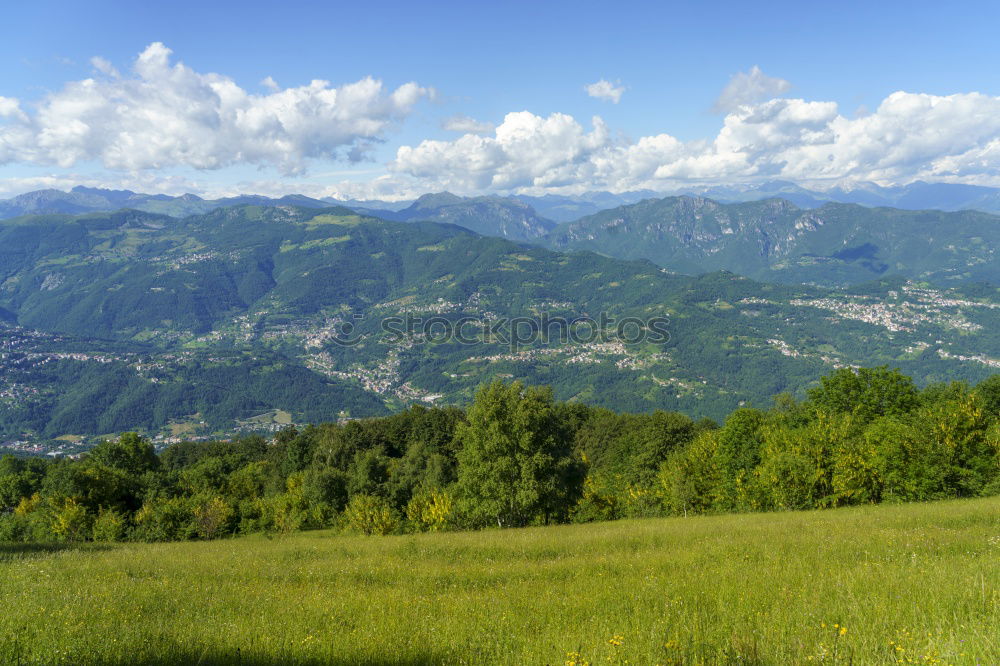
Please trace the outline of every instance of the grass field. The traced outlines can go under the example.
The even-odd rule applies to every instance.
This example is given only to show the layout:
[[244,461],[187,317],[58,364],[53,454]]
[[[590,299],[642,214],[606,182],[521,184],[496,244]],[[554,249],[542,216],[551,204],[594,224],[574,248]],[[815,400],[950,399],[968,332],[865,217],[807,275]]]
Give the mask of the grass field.
[[981,500],[812,512],[647,520],[518,530],[364,538],[316,532],[192,543],[66,548],[0,545],[0,663],[147,664],[169,663],[314,664],[459,664],[914,663],[1000,664],[1000,498]]

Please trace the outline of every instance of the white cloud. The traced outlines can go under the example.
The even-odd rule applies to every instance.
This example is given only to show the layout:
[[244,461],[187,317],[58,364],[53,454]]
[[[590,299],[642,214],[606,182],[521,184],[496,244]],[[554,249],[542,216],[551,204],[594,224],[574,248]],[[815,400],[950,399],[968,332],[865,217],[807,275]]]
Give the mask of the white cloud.
[[28,117],[21,111],[19,102],[17,99],[0,96],[0,118],[13,118],[24,121]]
[[485,122],[481,122],[462,114],[457,114],[444,120],[441,126],[444,130],[465,133],[482,134],[491,132],[496,128],[493,124]]
[[622,191],[645,188],[663,191],[689,185],[782,178],[819,186],[841,182],[873,181],[885,184],[910,182],[919,179],[1000,185],[1000,98],[974,93],[943,96],[897,92],[886,98],[874,112],[858,117],[844,117],[836,103],[777,98],[755,104],[743,104],[725,116],[722,127],[714,139],[684,142],[666,133],[628,141],[613,134],[598,116],[589,131],[570,115],[556,113],[544,118],[525,111],[508,114],[490,137],[467,134],[452,141],[426,141],[399,149],[382,187],[388,182],[405,191],[448,189],[462,194],[486,191],[531,193],[600,190]]
[[17,100],[0,102],[0,114],[15,121],[0,125],[0,163],[18,162],[69,167],[84,161],[97,160],[110,169],[130,171],[178,166],[213,169],[235,164],[273,165],[288,173],[299,172],[313,159],[360,159],[394,122],[404,118],[421,98],[432,95],[430,90],[410,82],[388,92],[380,81],[370,78],[336,87],[320,79],[300,87],[280,89],[275,83],[270,94],[252,95],[223,74],[199,73],[180,63],[171,63],[171,51],[161,43],[153,43],[138,56],[128,76],[120,76],[108,62],[96,57],[91,64],[105,76],[72,82],[41,101],[31,115],[19,114]]
[[594,117],[594,129],[589,133],[569,115],[556,113],[544,118],[525,112],[508,113],[491,138],[467,134],[453,141],[425,141],[415,147],[403,146],[398,150],[396,160],[389,166],[393,172],[463,191],[488,190],[512,190],[521,188],[555,186],[588,178],[592,167],[590,155],[608,143],[608,132],[601,118]]
[[768,76],[763,73],[758,66],[754,65],[748,72],[739,72],[733,76],[716,101],[713,108],[716,112],[729,112],[737,110],[741,106],[750,105],[761,101],[775,98],[791,88],[791,83],[783,79]]
[[584,89],[588,96],[617,104],[620,100],[626,88],[620,85],[620,80],[617,86],[606,80],[602,79],[596,82],[586,85]]
[[[588,122],[563,113],[540,116],[527,111],[508,113],[497,127],[461,115],[448,118],[441,127],[461,134],[449,140],[427,140],[399,147],[381,175],[354,170],[349,176],[325,164],[324,173],[302,179],[301,170],[314,160],[359,159],[420,101],[434,96],[432,90],[410,83],[391,91],[372,78],[336,87],[320,80],[297,88],[281,88],[272,78],[265,79],[266,95],[251,94],[223,75],[198,73],[172,60],[163,44],[152,44],[123,75],[102,60],[91,63],[102,75],[71,83],[34,105],[0,96],[0,163],[23,163],[92,171],[95,162],[125,175],[75,178],[70,174],[36,177],[39,188],[84,184],[173,193],[189,190],[210,196],[241,191],[300,192],[315,196],[400,199],[446,188],[457,193],[577,193],[589,190],[672,190],[690,186],[786,179],[817,187],[866,181],[897,185],[919,179],[1000,186],[1000,97],[971,93],[940,96],[896,91],[867,113],[844,112],[833,102],[773,97],[789,84],[763,75],[757,67],[732,79],[719,104],[729,107],[715,136],[686,142],[666,132],[630,139],[611,129],[597,115]],[[28,180],[6,179],[0,192],[26,191]],[[247,181],[247,164],[265,167],[260,181]],[[201,170],[234,167],[231,172],[217,172],[209,183]]]

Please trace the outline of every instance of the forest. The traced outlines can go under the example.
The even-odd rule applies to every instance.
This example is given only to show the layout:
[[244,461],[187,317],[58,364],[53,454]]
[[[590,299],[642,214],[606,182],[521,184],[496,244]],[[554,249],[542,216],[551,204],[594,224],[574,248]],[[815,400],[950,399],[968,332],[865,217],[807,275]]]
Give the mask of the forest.
[[223,441],[176,444],[160,452],[134,432],[103,442],[78,460],[0,457],[0,542],[165,541],[212,538],[257,532],[276,533],[331,527],[354,533],[379,534],[602,521],[631,517],[790,510],[1000,494],[1000,374],[973,386],[960,382],[934,384],[922,389],[900,371],[884,367],[837,370],[825,376],[803,401],[779,394],[769,409],[738,408],[720,424],[663,411],[632,415],[554,398],[551,388],[496,381],[482,385],[468,408],[415,406],[390,416],[290,428],[270,439],[254,436]]

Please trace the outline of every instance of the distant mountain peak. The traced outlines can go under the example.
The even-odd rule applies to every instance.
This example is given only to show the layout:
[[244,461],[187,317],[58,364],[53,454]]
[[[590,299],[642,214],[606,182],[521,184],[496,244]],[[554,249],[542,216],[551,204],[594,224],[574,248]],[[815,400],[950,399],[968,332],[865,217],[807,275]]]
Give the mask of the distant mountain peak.
[[70,193],[89,194],[103,196],[134,196],[136,193],[130,190],[115,190],[103,188],[96,188],[79,185],[74,187],[70,191]]
[[450,192],[445,191],[438,193],[429,193],[421,196],[409,207],[415,210],[430,208],[434,208],[462,203],[465,199]]

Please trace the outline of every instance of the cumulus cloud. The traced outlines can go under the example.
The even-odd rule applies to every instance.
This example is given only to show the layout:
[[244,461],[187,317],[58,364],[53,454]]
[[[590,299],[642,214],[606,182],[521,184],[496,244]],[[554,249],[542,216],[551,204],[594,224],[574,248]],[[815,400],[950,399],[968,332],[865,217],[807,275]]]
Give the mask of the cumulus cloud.
[[[382,174],[330,172],[306,179],[295,176],[314,160],[359,160],[423,99],[433,97],[433,91],[411,83],[390,91],[372,77],[337,87],[323,81],[288,89],[269,78],[262,82],[264,94],[250,94],[224,75],[199,73],[173,60],[167,47],[153,43],[121,74],[107,61],[94,59],[95,77],[72,83],[34,104],[0,96],[0,163],[54,165],[68,169],[96,162],[125,175],[116,181],[111,173],[103,185],[148,191],[219,193],[220,182],[232,183],[233,191],[303,192],[315,196],[400,199],[444,189],[460,193],[577,193],[589,190],[672,190],[690,186],[786,179],[817,187],[863,181],[897,185],[918,179],[1000,186],[1000,98],[972,92],[945,96],[903,92],[891,93],[877,107],[860,114],[840,109],[836,103],[779,97],[789,83],[766,76],[756,67],[733,78],[717,105],[725,111],[717,134],[701,140],[682,140],[666,132],[631,139],[607,126],[600,116],[582,120],[564,113],[539,115],[526,111],[511,112],[496,127],[459,114],[446,120],[441,127],[460,134],[449,140],[429,140],[399,147]],[[237,183],[215,176],[215,185],[204,185],[202,170],[249,164],[277,168],[285,177],[266,181]],[[65,175],[37,181],[40,187],[94,182]],[[29,184],[7,180],[7,192]],[[163,176],[182,171],[191,181]]]
[[596,82],[586,85],[584,89],[588,96],[617,104],[620,100],[626,88],[620,85],[620,80],[617,86],[606,80],[602,79]]
[[122,77],[108,61],[96,57],[91,63],[102,76],[72,82],[41,101],[30,115],[21,111],[17,100],[0,100],[0,163],[19,162],[67,167],[93,159],[112,169],[130,171],[178,166],[213,169],[235,164],[272,165],[287,173],[301,171],[311,159],[360,159],[394,122],[406,117],[419,100],[433,92],[412,82],[391,91],[371,77],[337,87],[321,79],[300,87],[280,89],[270,77],[271,91],[263,95],[250,94],[225,75],[197,72],[179,62],[171,62],[171,51],[161,43],[152,43],[136,59],[129,74]]
[[716,101],[712,110],[718,112],[731,112],[743,106],[777,97],[791,88],[791,83],[786,80],[765,75],[758,66],[754,65],[748,72],[739,72],[733,76]]
[[609,142],[607,127],[595,116],[593,130],[588,132],[568,114],[555,113],[544,119],[527,111],[508,114],[491,137],[467,134],[453,141],[425,141],[415,147],[403,146],[398,150],[396,159],[390,167],[395,172],[431,182],[450,183],[460,190],[511,190],[532,186],[543,187],[575,182],[587,177],[591,168],[590,155]]
[[0,96],[0,118],[13,118],[24,121],[28,117],[21,111],[19,102],[17,99]]
[[509,113],[490,136],[467,134],[452,141],[428,141],[400,148],[390,166],[390,182],[405,190],[446,189],[466,193],[487,191],[533,193],[595,190],[670,189],[680,186],[781,178],[820,186],[845,181],[872,181],[888,184],[920,179],[1000,185],[1000,98],[974,93],[943,96],[898,92],[887,97],[874,112],[858,117],[844,117],[835,103],[776,98],[754,104],[742,104],[725,116],[720,132],[711,140],[683,141],[665,133],[629,141],[610,131],[600,117],[593,117],[589,130],[570,115],[555,113],[545,117],[526,112]]
[[485,122],[481,122],[462,114],[457,114],[445,119],[442,123],[442,128],[448,131],[452,131],[464,133],[483,134],[491,132],[496,128],[493,124]]

